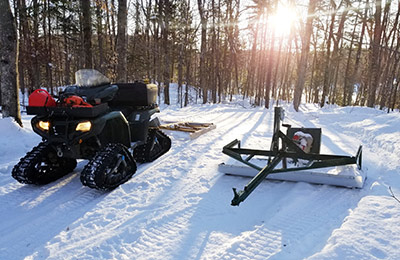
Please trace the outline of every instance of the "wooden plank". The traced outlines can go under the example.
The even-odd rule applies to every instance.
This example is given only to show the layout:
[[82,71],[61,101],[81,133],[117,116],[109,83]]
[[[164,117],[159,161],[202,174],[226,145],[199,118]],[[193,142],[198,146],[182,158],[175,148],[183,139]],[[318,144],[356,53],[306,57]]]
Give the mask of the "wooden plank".
[[163,129],[167,130],[185,132],[189,133],[191,139],[194,139],[203,134],[216,128],[216,126],[212,123],[207,123],[187,122],[165,122],[167,123],[161,125],[160,128]]
[[194,139],[201,135],[205,134],[205,133],[210,131],[216,128],[217,127],[213,124],[209,124],[207,127],[203,127],[203,128],[197,131],[190,134],[190,138],[193,139]]

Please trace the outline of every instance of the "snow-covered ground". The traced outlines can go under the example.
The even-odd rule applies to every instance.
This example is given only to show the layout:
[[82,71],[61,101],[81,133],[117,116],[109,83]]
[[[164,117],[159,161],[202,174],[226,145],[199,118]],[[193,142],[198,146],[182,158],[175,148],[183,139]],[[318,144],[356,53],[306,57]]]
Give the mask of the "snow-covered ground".
[[233,186],[242,189],[249,179],[224,175],[218,171],[218,164],[229,159],[222,152],[222,147],[234,139],[241,139],[243,147],[268,149],[271,141],[273,117],[273,109],[253,108],[238,100],[230,104],[198,105],[182,108],[175,105],[163,106],[159,117],[165,121],[213,122],[217,128],[193,140],[182,134],[171,133],[172,149],[152,164],[141,164],[131,180],[109,193],[93,190],[81,185],[78,175],[87,161],[81,161],[72,173],[53,183],[43,186],[22,185],[11,177],[11,170],[21,157],[41,140],[30,128],[30,116],[23,115],[24,128],[20,128],[10,119],[0,119],[0,259],[241,259],[400,259],[400,204],[392,195],[391,191],[400,198],[400,113],[388,113],[370,108],[329,106],[320,110],[317,106],[308,104],[300,107],[301,112],[296,112],[288,105],[283,105],[286,111],[285,122],[297,126],[322,128],[322,153],[354,155],[359,145],[363,144],[363,168],[369,174],[363,189],[350,189],[303,183],[265,181],[238,207],[230,206]]

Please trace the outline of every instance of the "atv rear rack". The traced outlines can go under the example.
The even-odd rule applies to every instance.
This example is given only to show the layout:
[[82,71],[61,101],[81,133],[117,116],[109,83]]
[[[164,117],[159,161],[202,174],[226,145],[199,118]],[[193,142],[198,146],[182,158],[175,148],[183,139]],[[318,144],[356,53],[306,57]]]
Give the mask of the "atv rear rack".
[[[241,148],[240,141],[236,139],[223,147],[223,153],[244,164],[259,172],[240,192],[233,188],[234,196],[230,205],[236,206],[246,199],[257,186],[269,175],[280,174],[282,178],[270,178],[273,179],[279,179],[296,181],[301,180],[313,183],[326,183],[322,181],[312,181],[313,177],[318,177],[318,173],[303,173],[309,170],[328,167],[348,165],[352,165],[356,164],[358,169],[361,169],[362,163],[362,146],[359,147],[355,156],[330,155],[315,153],[306,153],[290,138],[280,131],[280,122],[283,118],[283,109],[279,107],[275,107],[274,133],[271,144],[272,150],[258,150]],[[267,157],[267,165],[261,167],[251,161],[255,156],[259,156]],[[288,159],[294,162],[306,161],[307,163],[298,167],[288,167]],[[330,184],[336,185],[353,186],[351,181],[349,182],[339,180]],[[296,178],[296,173],[290,174],[289,178],[284,173],[298,172],[300,178]],[[223,165],[219,165],[226,171],[231,166]],[[341,179],[352,178],[348,176],[342,177],[334,176]],[[288,127],[288,133],[290,133],[289,129],[294,129],[289,125],[283,125]],[[354,186],[362,186],[363,178],[360,183]],[[318,142],[314,147],[319,146]],[[316,129],[307,129],[311,131]],[[281,142],[281,148],[278,147]],[[277,168],[280,164],[281,168]],[[245,169],[248,167],[241,167]]]

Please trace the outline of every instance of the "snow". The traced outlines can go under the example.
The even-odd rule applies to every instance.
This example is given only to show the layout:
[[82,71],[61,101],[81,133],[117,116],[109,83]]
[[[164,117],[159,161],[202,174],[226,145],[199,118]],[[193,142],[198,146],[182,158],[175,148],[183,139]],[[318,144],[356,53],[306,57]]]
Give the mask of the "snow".
[[42,186],[21,185],[11,177],[11,170],[21,157],[42,140],[30,128],[30,116],[23,115],[24,129],[8,118],[0,120],[0,259],[398,259],[400,244],[400,203],[393,198],[389,188],[400,198],[400,112],[388,113],[372,108],[327,106],[322,109],[310,104],[300,106],[300,112],[295,112],[289,104],[283,104],[286,113],[284,122],[297,126],[322,128],[322,140],[321,153],[355,155],[359,145],[363,145],[363,168],[369,173],[363,189],[350,189],[304,183],[265,181],[238,207],[231,207],[232,187],[242,188],[250,179],[223,175],[218,170],[218,164],[229,160],[222,152],[222,147],[236,138],[243,141],[241,146],[268,150],[272,135],[273,109],[255,108],[238,99],[231,103],[196,105],[180,109],[178,105],[162,106],[159,118],[164,121],[185,121],[214,123],[217,128],[193,140],[182,134],[171,134],[172,149],[152,164],[141,164],[131,180],[111,192],[105,193],[82,186],[78,175],[87,161],[80,161],[74,172],[53,183]]

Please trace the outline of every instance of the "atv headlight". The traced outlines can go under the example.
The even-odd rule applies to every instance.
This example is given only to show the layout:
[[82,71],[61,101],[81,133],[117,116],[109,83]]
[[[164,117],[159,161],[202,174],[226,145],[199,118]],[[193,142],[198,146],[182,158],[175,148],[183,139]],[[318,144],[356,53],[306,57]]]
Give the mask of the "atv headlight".
[[43,131],[49,131],[50,126],[50,122],[46,121],[39,121],[37,125],[39,129],[40,128]]
[[76,127],[76,131],[78,131],[85,132],[90,131],[91,127],[91,122],[89,121],[83,121],[85,122],[80,122]]

